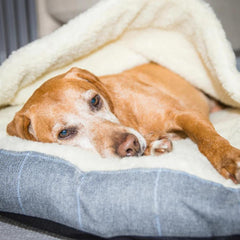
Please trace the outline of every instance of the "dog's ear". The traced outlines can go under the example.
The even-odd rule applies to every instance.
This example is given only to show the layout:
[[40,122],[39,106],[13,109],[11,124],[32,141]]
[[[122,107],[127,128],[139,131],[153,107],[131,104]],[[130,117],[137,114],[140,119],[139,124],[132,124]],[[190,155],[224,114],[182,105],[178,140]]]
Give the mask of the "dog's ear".
[[88,71],[84,69],[82,69],[75,67],[73,67],[66,73],[65,78],[78,78],[83,80],[83,79],[91,83],[95,83],[100,81],[95,75]]
[[104,85],[97,76],[96,76],[90,72],[84,69],[76,68],[78,67],[73,67],[66,73],[65,77],[68,78],[73,78],[77,79],[84,80],[94,85],[107,101],[110,108],[113,113],[114,111],[114,107],[111,99],[109,94]]
[[8,124],[7,129],[7,133],[12,136],[16,136],[25,139],[36,141],[36,139],[34,136],[33,130],[30,119],[28,117],[21,113],[16,113],[16,114],[13,120]]

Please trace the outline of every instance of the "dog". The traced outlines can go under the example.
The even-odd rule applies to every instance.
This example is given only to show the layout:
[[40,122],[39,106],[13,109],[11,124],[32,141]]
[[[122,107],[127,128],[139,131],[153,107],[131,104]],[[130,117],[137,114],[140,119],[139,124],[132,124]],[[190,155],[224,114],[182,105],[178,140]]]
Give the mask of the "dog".
[[195,88],[183,78],[168,69],[154,63],[148,63],[125,71],[119,74],[97,77],[88,71],[74,67],[67,72],[57,76],[47,81],[36,90],[20,111],[16,113],[14,119],[7,125],[7,134],[29,140],[52,143],[67,144],[95,151],[104,157],[116,156],[121,157],[148,155],[157,155],[172,151],[172,140],[187,136],[198,145],[200,152],[206,156],[211,163],[222,176],[236,183],[240,183],[240,150],[235,148],[225,139],[218,134],[209,120],[209,102],[207,97],[199,90]]

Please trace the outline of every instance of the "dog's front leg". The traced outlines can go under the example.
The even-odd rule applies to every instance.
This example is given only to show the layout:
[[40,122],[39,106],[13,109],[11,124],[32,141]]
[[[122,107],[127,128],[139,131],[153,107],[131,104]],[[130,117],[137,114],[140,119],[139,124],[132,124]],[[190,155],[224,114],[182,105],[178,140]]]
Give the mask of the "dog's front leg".
[[218,134],[209,120],[205,117],[198,113],[194,112],[179,112],[175,114],[175,122],[193,141],[197,143],[199,149],[209,160],[222,176],[226,178],[230,178],[234,183],[240,183],[240,150],[235,148],[231,146],[229,142]]

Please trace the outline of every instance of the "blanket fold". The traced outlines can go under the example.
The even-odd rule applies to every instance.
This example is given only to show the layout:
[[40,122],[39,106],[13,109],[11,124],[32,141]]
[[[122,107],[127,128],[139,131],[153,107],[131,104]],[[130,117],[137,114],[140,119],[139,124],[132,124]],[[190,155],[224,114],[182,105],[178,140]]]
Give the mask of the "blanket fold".
[[[71,65],[87,68],[97,74],[106,74],[121,71],[147,61],[154,61],[169,68],[184,77],[193,84],[214,97],[229,105],[240,107],[240,76],[236,69],[235,57],[219,21],[208,4],[200,0],[124,0],[120,1],[110,0],[104,0],[86,12],[80,15],[53,33],[26,46],[12,54],[0,67],[0,89],[5,89],[0,92],[0,106],[22,104],[32,93],[35,88],[48,77],[61,72]],[[115,64],[111,61],[114,56]],[[114,49],[113,54],[110,49]]]

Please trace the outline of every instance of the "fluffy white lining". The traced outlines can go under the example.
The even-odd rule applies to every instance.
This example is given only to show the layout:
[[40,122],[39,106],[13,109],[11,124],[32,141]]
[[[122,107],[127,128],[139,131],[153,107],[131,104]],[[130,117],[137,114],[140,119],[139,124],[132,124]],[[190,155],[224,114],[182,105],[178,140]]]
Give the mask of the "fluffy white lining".
[[[240,76],[235,67],[236,63],[232,49],[219,22],[209,5],[200,0],[123,0],[119,1],[111,0],[104,0],[86,12],[80,15],[53,33],[28,45],[17,51],[0,67],[0,105],[23,103],[37,86],[49,76],[63,71],[71,65],[87,68],[95,73],[100,75],[117,72],[148,61],[155,61],[173,70],[183,76],[191,82],[205,91],[227,103],[236,106],[240,106]],[[33,86],[27,87],[37,81]],[[24,90],[24,94],[20,93]]]
[[[146,62],[153,61],[169,68],[182,76],[199,88],[224,102],[233,106],[240,107],[240,76],[235,67],[235,58],[231,47],[219,22],[208,4],[200,0],[104,0],[83,14],[77,17],[50,35],[34,42],[13,53],[0,67],[0,106],[22,104],[42,82],[52,76],[65,71],[72,66],[76,66],[87,69],[98,75],[116,73]],[[102,159],[96,155],[74,147],[40,143],[27,141],[6,135],[6,125],[11,119],[16,110],[15,106],[1,110],[0,141],[0,148],[19,151],[32,150],[59,156],[75,164],[84,171],[97,170],[112,170],[141,167],[165,167],[185,171],[207,179],[233,186],[230,180],[226,181],[217,173],[204,156],[199,153],[195,144],[188,139],[174,142],[174,152],[158,157],[146,157],[126,159]],[[237,140],[240,136],[239,114],[231,111],[225,111],[221,113],[214,114],[217,129],[237,147],[240,147]]]
[[[124,169],[139,168],[166,168],[184,171],[202,178],[217,182],[230,187],[240,187],[239,185],[233,184],[231,180],[225,180],[212,166],[205,156],[202,155],[198,150],[197,146],[189,139],[181,140],[173,142],[173,151],[157,157],[152,156],[142,157],[136,157],[120,159],[116,158],[101,158],[98,154],[75,147],[63,145],[42,143],[24,140],[16,137],[12,137],[8,136],[5,130],[6,125],[12,118],[14,114],[19,108],[19,107],[9,107],[0,111],[0,147],[7,150],[22,151],[35,151],[60,157],[72,163],[84,171],[93,171],[97,170],[112,171]],[[219,133],[230,141],[233,146],[240,148],[240,144],[239,140],[240,136],[240,110],[227,109],[223,111],[217,112],[211,115],[211,119]]]

